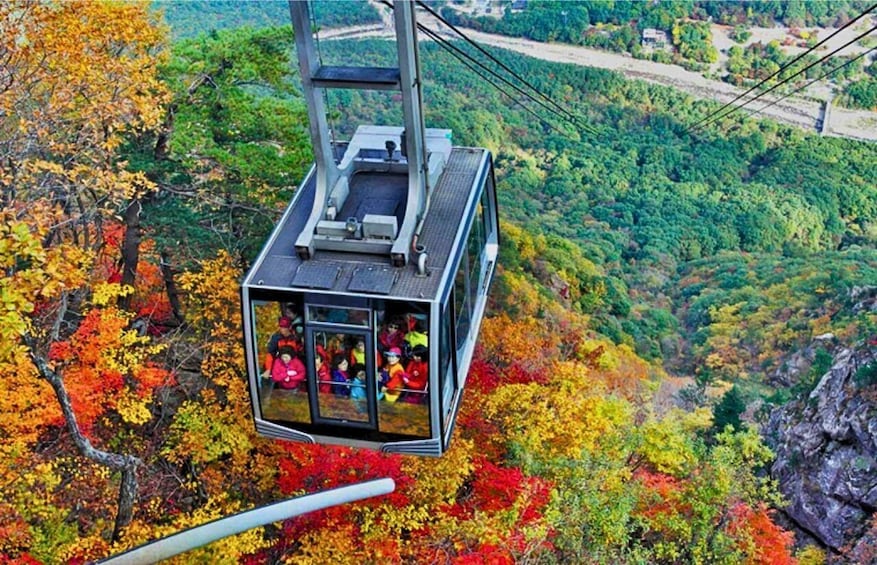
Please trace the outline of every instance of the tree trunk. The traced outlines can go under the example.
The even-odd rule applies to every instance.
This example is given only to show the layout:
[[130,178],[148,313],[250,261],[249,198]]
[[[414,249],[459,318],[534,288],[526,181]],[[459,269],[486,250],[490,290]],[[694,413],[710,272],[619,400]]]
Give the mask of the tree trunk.
[[122,529],[130,523],[133,518],[133,510],[137,495],[138,488],[136,474],[137,468],[143,463],[136,457],[96,449],[84,435],[78,425],[69,395],[64,384],[62,376],[50,368],[46,360],[35,353],[35,339],[25,335],[25,341],[31,352],[31,358],[38,370],[41,377],[46,379],[52,387],[61,408],[66,423],[75,445],[83,456],[122,474],[116,517],[112,541],[118,541]]
[[175,318],[181,325],[185,322],[179,297],[180,293],[175,283],[174,275],[166,250],[160,251],[160,267],[166,289],[166,293]]
[[134,504],[137,498],[138,487],[136,473],[139,460],[130,456],[125,456],[135,461],[122,469],[121,481],[118,502],[118,507],[112,537],[112,541],[118,541],[121,536],[122,529],[132,522],[134,510]]
[[169,143],[172,132],[175,119],[175,114],[178,106],[174,103],[169,105],[165,119],[158,131],[155,144],[153,150],[153,157],[156,162],[167,159],[169,154]]
[[[125,233],[122,248],[122,273],[121,284],[134,287],[136,278],[136,273],[139,261],[139,246],[141,238],[140,214],[142,210],[142,204],[140,199],[133,199],[126,208],[125,215]],[[131,295],[126,295],[119,298],[118,304],[121,309],[128,310],[130,303]]]

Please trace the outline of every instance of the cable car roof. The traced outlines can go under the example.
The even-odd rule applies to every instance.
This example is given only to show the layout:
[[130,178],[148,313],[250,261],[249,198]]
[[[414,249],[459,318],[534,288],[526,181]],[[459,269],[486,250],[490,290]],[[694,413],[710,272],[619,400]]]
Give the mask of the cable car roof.
[[[317,250],[309,260],[303,260],[296,255],[295,243],[312,209],[315,187],[315,175],[310,173],[275,230],[273,237],[267,244],[243,285],[251,288],[290,289],[350,295],[385,296],[411,300],[436,300],[444,276],[450,276],[448,266],[456,245],[460,252],[465,252],[464,243],[455,241],[469,207],[473,184],[482,180],[480,176],[489,174],[488,152],[484,149],[454,147],[432,194],[430,206],[418,244],[423,245],[428,256],[426,264],[428,276],[418,276],[418,266],[412,262],[400,268],[393,267],[387,255]],[[393,198],[391,188],[394,183],[408,183],[406,174],[367,172],[353,175],[350,180],[350,194],[343,208],[350,210],[367,211]],[[347,218],[343,209],[340,218]],[[392,201],[382,204],[392,206]]]

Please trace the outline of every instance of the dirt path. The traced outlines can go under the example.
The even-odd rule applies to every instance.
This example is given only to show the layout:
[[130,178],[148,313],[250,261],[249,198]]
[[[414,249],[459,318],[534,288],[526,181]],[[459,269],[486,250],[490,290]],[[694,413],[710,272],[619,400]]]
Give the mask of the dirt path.
[[[477,42],[502,48],[542,60],[608,69],[619,72],[628,77],[676,88],[697,98],[714,100],[723,103],[729,102],[746,90],[722,82],[707,79],[700,75],[677,66],[636,59],[625,55],[582,47],[553,43],[544,43],[523,39],[483,33],[466,28],[467,36]],[[764,116],[780,122],[815,131],[822,112],[820,102],[796,97],[789,97],[761,112],[761,108],[774,100],[768,95],[746,107],[742,112],[758,111]],[[877,140],[877,112],[857,111],[832,106],[830,127],[826,134],[865,140]],[[389,21],[385,19],[385,24],[323,31],[320,35],[321,39],[364,37],[392,37]],[[418,16],[421,23],[451,39],[457,38],[452,32],[426,14]]]

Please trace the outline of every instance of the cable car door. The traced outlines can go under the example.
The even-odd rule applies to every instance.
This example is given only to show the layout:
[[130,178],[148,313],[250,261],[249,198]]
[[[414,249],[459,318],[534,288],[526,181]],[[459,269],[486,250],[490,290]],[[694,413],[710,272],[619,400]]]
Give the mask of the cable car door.
[[308,381],[314,423],[340,425],[377,430],[376,384],[374,377],[374,346],[371,332],[366,326],[361,329],[308,322],[305,333],[310,377]]

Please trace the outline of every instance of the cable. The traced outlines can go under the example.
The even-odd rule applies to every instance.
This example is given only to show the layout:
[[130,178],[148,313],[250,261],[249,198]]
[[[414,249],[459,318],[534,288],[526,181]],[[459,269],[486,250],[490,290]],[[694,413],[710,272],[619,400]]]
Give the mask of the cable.
[[[493,82],[473,67],[473,65],[477,65],[519,93],[542,107],[564,121],[568,121],[568,119],[555,110],[536,99],[529,93],[509,81],[491,69],[485,67],[479,62],[432,30],[421,24],[417,24],[420,31],[422,31],[436,42],[439,46],[447,51],[461,62],[481,78],[488,82],[502,93],[531,113],[541,121],[545,122],[545,120],[525,105],[500,88]],[[573,123],[574,126],[587,128],[587,125],[583,126]],[[593,134],[599,133],[593,130],[587,130]],[[464,58],[470,62],[463,61]]]
[[[561,112],[567,115],[570,120],[576,121],[577,117],[545,94],[493,55],[486,50],[476,42],[472,40],[455,26],[449,22],[427,5],[421,0],[417,0],[416,3],[453,31],[464,40],[501,67],[504,70],[538,94],[542,98]],[[580,127],[585,127],[586,124],[577,123]]]
[[[593,135],[601,134],[597,129],[590,125],[577,120],[575,116],[557,104],[549,98],[548,99],[559,111],[546,105],[528,92],[474,58],[469,54],[455,46],[435,31],[418,22],[417,29],[423,32],[435,41],[439,46],[447,51],[477,75],[539,120],[545,123],[554,130],[563,135],[568,135],[546,120],[476,69],[473,65],[476,65],[522,95],[556,116],[561,120],[569,122],[575,127],[580,128]],[[503,67],[519,80],[545,98],[543,94],[530,84],[476,44],[459,31],[455,29],[461,36]],[[393,6],[386,0],[380,1],[392,10]]]
[[793,79],[800,74],[805,72],[814,66],[821,63],[858,40],[876,30],[877,26],[872,27],[872,28],[856,37],[845,44],[817,60],[774,85],[770,88],[760,93],[756,96],[740,105],[733,108],[728,112],[723,115],[714,117],[696,128],[692,127],[687,130],[692,133],[696,129],[701,128],[727,116],[737,110],[739,110],[758,99]]
[[773,73],[756,84],[714,112],[708,115],[689,127],[689,131],[692,131],[702,123],[710,119],[753,91],[759,88],[768,81],[793,65],[807,55],[825,43],[843,30],[850,26],[863,17],[877,8],[877,4],[876,3],[843,26],[838,29],[815,45],[802,53],[786,64],[782,66]]
[[[444,48],[454,57],[473,72],[492,86],[541,122],[547,124],[552,130],[567,137],[567,133],[562,131],[556,126],[545,119],[506,91],[490,79],[484,76],[475,69],[473,65],[481,65],[476,61],[444,39],[439,37],[434,31],[425,27],[421,30],[438,42],[440,47]],[[524,94],[532,99],[531,95]],[[446,42],[449,47],[444,47]],[[422,24],[418,24],[419,30]],[[504,80],[503,77],[497,77]]]
[[786,94],[774,101],[757,110],[751,110],[744,118],[748,117],[755,113],[759,113],[771,106],[796,93],[808,87],[817,81],[851,64],[864,56],[869,54],[872,52],[877,51],[877,47],[873,47],[867,51],[861,53],[855,57],[813,79],[802,86]]

